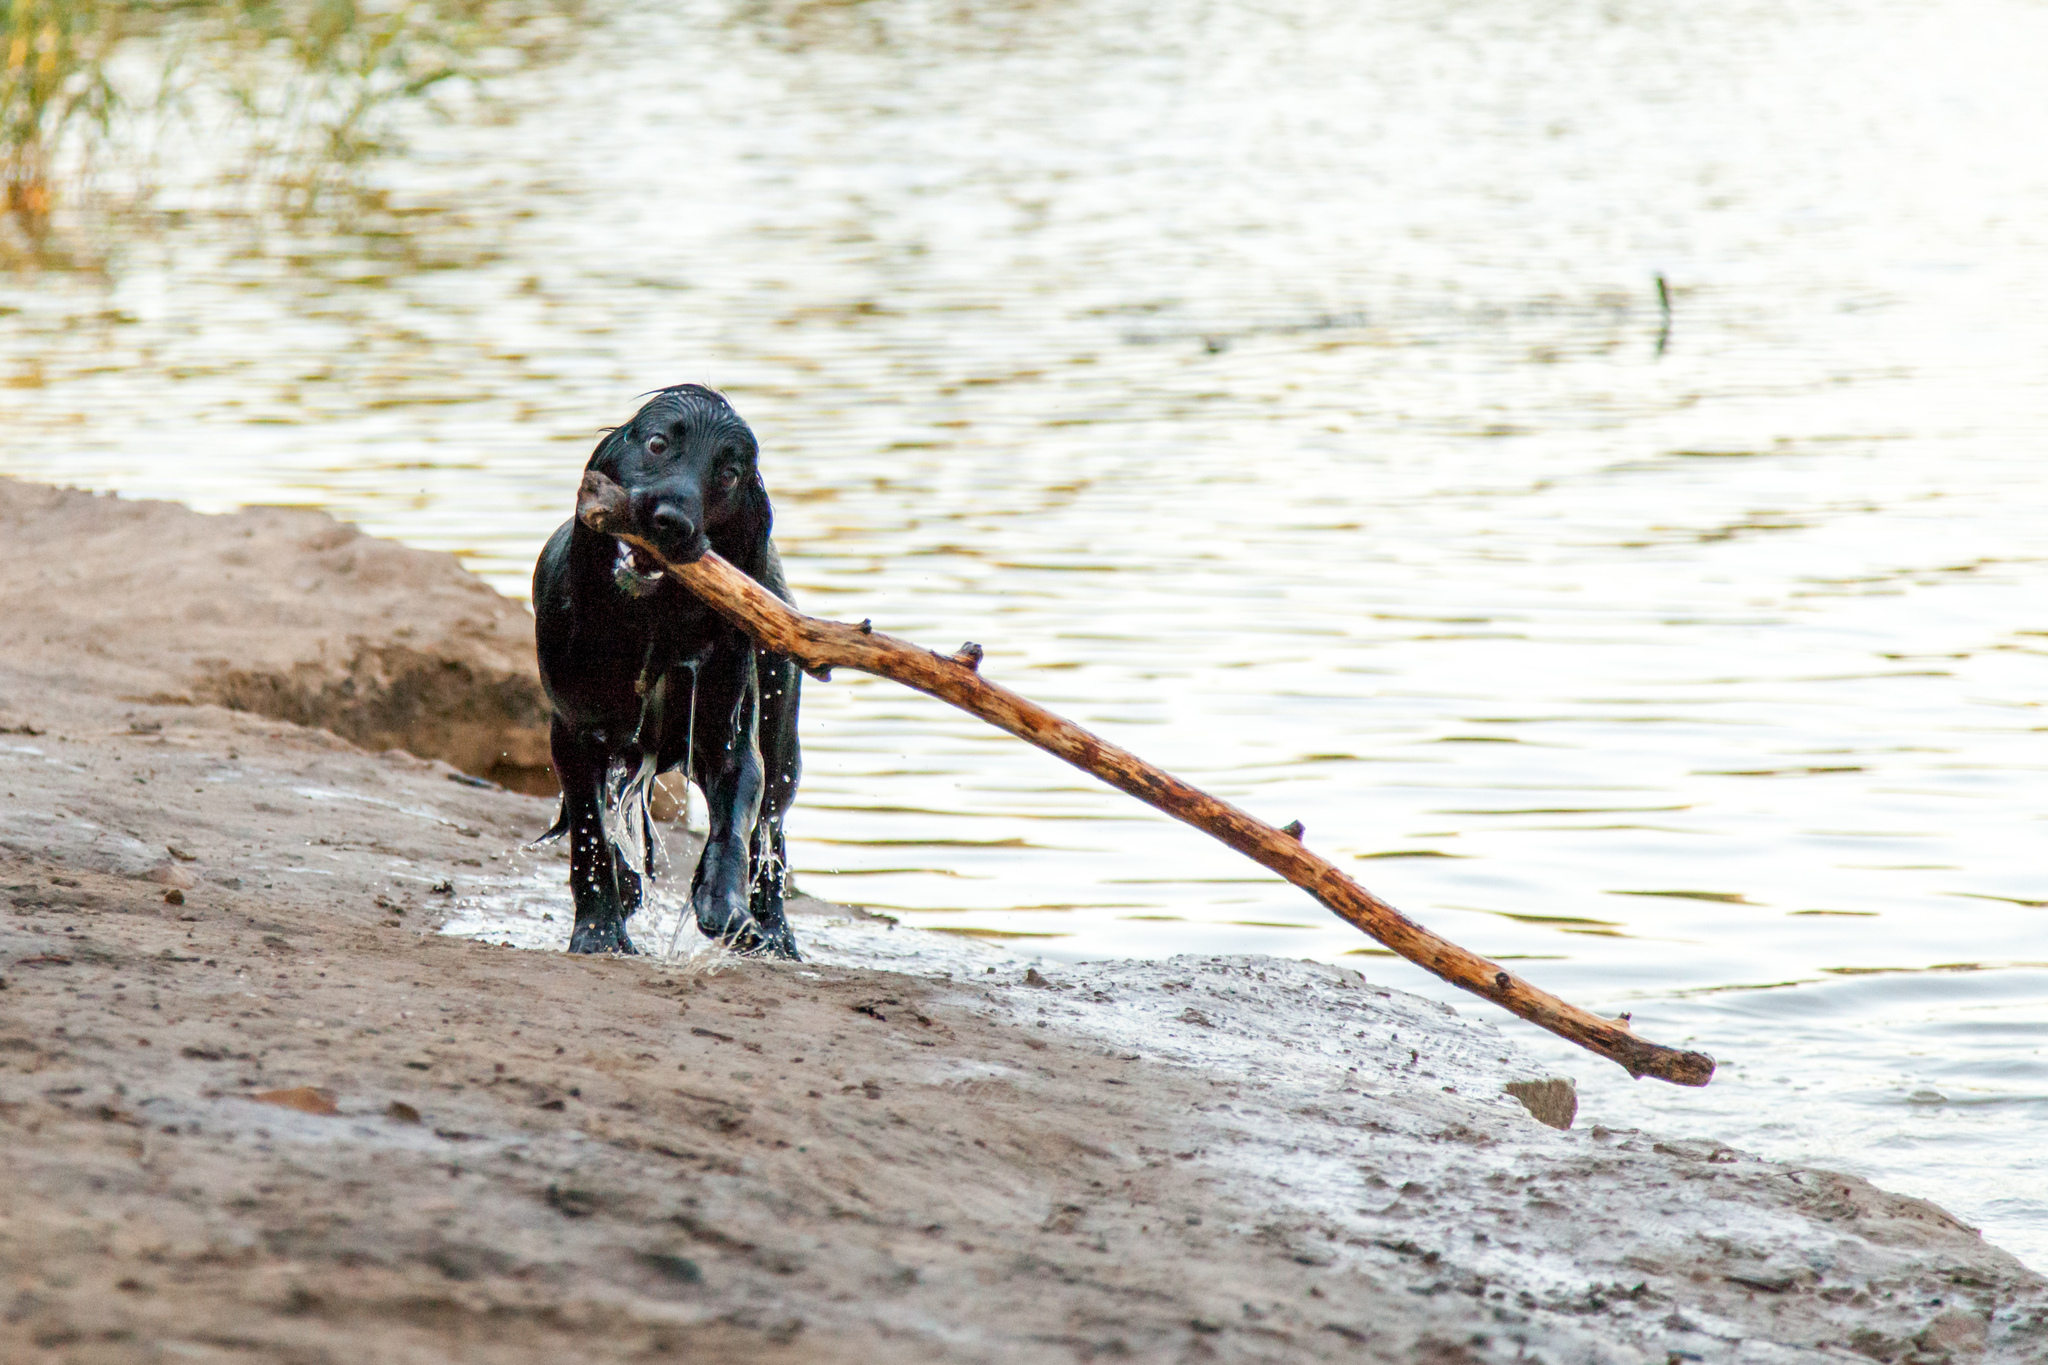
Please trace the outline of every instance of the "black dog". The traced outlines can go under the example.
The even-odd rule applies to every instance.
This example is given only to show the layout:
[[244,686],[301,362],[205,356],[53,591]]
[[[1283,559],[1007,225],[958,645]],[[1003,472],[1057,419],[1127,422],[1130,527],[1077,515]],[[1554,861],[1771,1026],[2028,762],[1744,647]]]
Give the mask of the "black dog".
[[[690,891],[699,930],[744,952],[798,957],[784,913],[785,857],[782,822],[797,787],[799,671],[787,656],[763,651],[635,549],[572,519],[553,535],[537,562],[533,587],[540,672],[553,708],[552,757],[563,792],[560,816],[546,836],[571,835],[572,952],[634,952],[623,923],[640,907],[642,872],[652,873],[654,840],[646,802],[655,775],[684,766],[709,797],[709,833]],[[694,384],[664,389],[599,443],[588,464],[627,489],[634,531],[675,564],[694,562],[710,547],[779,596],[791,600],[770,534],[773,513],[758,471],[756,436],[720,394]],[[606,807],[612,810],[623,848],[605,831]]]

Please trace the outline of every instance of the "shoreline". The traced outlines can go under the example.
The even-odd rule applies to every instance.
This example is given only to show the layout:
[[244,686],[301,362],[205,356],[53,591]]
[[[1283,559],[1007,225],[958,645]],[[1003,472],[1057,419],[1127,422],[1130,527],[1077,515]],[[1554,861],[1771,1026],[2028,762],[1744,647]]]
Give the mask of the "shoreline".
[[[311,512],[263,509],[225,518],[0,480],[0,603],[19,627],[0,647],[0,882],[10,900],[0,961],[0,1117],[15,1155],[0,1240],[11,1296],[0,1341],[51,1359],[622,1360],[674,1352],[704,1359],[1601,1361],[2032,1361],[2048,1351],[2048,1284],[1933,1205],[1827,1172],[1756,1161],[1716,1144],[1539,1124],[1503,1087],[1546,1079],[1505,1034],[1341,968],[1242,956],[1045,966],[804,897],[792,909],[812,961],[592,959],[490,945],[488,930],[567,934],[558,854],[525,850],[553,803],[473,779],[490,755],[445,718],[516,714],[518,622],[448,557],[389,547]],[[434,748],[426,717],[471,744],[461,768],[378,743],[390,732]],[[211,698],[192,682],[227,673],[289,681]],[[374,749],[298,722],[311,696]],[[93,544],[123,547],[120,576],[72,572]],[[407,684],[421,672],[463,677],[487,702]]]

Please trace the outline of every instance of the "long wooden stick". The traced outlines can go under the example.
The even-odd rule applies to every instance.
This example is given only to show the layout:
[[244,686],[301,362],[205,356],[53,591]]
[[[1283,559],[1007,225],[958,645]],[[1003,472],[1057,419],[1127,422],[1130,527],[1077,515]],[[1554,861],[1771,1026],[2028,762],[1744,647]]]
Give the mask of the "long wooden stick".
[[1397,953],[1443,979],[1621,1065],[1635,1077],[1647,1075],[1682,1085],[1703,1086],[1711,1079],[1716,1063],[1704,1054],[1665,1047],[1635,1036],[1623,1023],[1596,1016],[1538,989],[1490,961],[1427,931],[1303,845],[1298,825],[1278,830],[977,674],[983,650],[971,642],[950,657],[874,632],[866,621],[857,626],[802,615],[712,551],[690,565],[671,564],[633,530],[626,491],[614,481],[595,471],[584,474],[577,516],[590,529],[629,542],[763,646],[794,658],[807,672],[824,679],[835,666],[883,676],[961,708],[1221,841],[1308,892],[1329,910]]

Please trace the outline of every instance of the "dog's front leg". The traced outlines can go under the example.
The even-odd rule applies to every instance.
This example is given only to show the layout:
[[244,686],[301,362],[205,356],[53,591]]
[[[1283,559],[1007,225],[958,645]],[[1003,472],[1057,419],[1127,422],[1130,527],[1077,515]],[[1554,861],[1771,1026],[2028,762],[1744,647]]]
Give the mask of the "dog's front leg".
[[793,960],[801,960],[792,930],[785,915],[786,877],[785,839],[780,815],[764,811],[756,825],[753,838],[751,871],[750,908],[766,951],[772,955]]
[[[638,883],[631,870],[624,868],[605,831],[603,821],[604,779],[609,757],[600,739],[570,727],[558,714],[551,730],[551,750],[556,773],[561,783],[570,844],[571,871],[570,876],[575,921],[569,946],[570,953],[636,952],[626,933],[624,920],[638,905]],[[621,876],[630,879],[630,897],[622,895]]]
[[[761,930],[750,911],[750,846],[765,786],[758,735],[758,696],[750,648],[722,651],[711,665],[698,699],[696,771],[707,798],[709,830],[692,884],[692,906],[702,933],[741,951],[791,955]],[[720,737],[711,745],[703,743],[706,732]]]
[[765,793],[754,832],[751,871],[751,911],[774,954],[793,959],[801,958],[783,908],[788,887],[783,822],[794,799],[801,766],[798,732],[799,671],[787,656],[756,650],[756,674],[760,703],[757,730],[764,772]]

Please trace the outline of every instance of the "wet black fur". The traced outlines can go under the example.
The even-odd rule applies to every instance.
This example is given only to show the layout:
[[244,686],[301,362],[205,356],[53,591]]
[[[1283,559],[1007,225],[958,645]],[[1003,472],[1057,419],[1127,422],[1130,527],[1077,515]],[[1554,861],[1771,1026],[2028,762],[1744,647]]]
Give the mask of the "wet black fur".
[[[551,752],[564,797],[553,834],[569,833],[575,919],[570,952],[634,952],[624,923],[641,905],[641,873],[603,831],[608,772],[637,772],[648,754],[661,772],[683,767],[690,744],[692,661],[695,665],[694,778],[709,798],[709,835],[691,886],[691,905],[701,932],[743,951],[798,956],[783,910],[785,879],[783,819],[793,799],[800,771],[797,725],[800,674],[788,657],[760,649],[676,582],[616,575],[620,542],[571,520],[554,534],[538,559],[533,586],[540,671],[554,710]],[[755,435],[720,394],[697,385],[659,391],[628,423],[605,436],[587,463],[627,489],[634,529],[675,563],[693,562],[709,546],[781,597],[791,600],[771,537],[772,511],[758,467]]]

